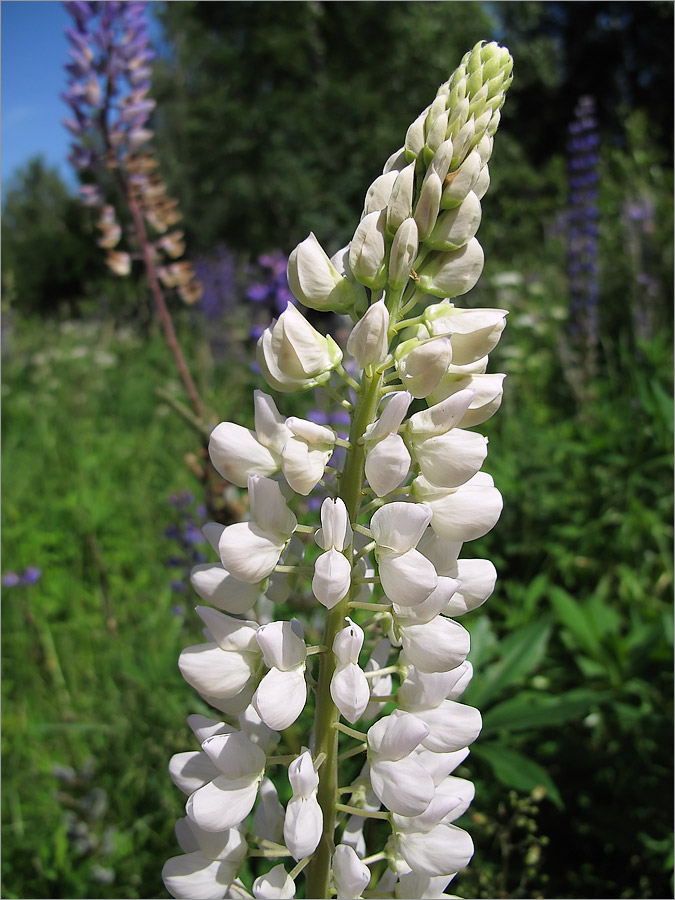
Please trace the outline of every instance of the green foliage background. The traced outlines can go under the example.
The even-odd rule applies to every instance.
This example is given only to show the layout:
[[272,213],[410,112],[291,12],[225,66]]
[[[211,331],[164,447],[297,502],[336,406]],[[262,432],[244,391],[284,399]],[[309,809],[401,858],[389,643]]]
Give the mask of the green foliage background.
[[[485,726],[462,771],[477,783],[477,797],[465,822],[477,845],[475,862],[450,888],[465,897],[662,897],[672,895],[672,46],[672,3],[226,3],[182,2],[152,6],[163,22],[165,44],[155,80],[157,147],[171,192],[179,198],[193,255],[226,244],[250,260],[273,247],[288,252],[312,229],[331,253],[350,240],[366,190],[421,108],[475,40],[495,37],[511,48],[516,74],[497,137],[479,237],[487,253],[484,276],[465,302],[510,309],[509,325],[490,367],[508,373],[503,409],[484,428],[491,441],[487,467],[505,497],[498,527],[470,549],[495,561],[500,575],[496,594],[462,622],[471,630],[475,678],[465,700],[482,708]],[[103,273],[88,217],[54,174],[32,161],[6,190],[3,208],[3,572],[37,564],[44,572],[38,584],[3,590],[3,897],[164,897],[160,866],[175,850],[172,824],[183,808],[165,770],[170,754],[193,746],[184,717],[201,709],[176,669],[178,652],[201,638],[191,596],[172,593],[166,560],[175,550],[163,532],[178,520],[168,495],[200,488],[188,464],[195,437],[155,390],[182,397],[168,353],[152,321],[143,282],[113,280]],[[583,376],[568,325],[564,219],[567,202],[565,136],[578,97],[590,93],[596,98],[601,139],[599,253],[601,330],[593,377]],[[229,354],[214,357],[203,321],[176,308],[178,328],[207,402],[220,419],[248,423],[252,374],[244,297],[220,326],[229,337]],[[631,232],[625,216],[628,203],[650,203],[650,228]],[[284,414],[303,414],[313,398],[280,402]],[[292,747],[302,739],[299,727],[285,736]]]

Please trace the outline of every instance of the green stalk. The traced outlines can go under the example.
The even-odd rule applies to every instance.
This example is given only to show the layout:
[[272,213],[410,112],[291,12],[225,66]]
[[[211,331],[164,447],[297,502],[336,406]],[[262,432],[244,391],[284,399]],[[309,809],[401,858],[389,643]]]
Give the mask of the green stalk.
[[[319,844],[307,869],[307,896],[313,898],[328,898],[331,857],[334,851],[334,833],[336,825],[336,803],[338,799],[338,729],[339,713],[330,695],[330,684],[335,668],[335,658],[331,647],[338,631],[345,627],[345,618],[349,612],[349,603],[356,588],[352,585],[350,591],[335,607],[327,612],[323,643],[329,651],[321,656],[319,678],[316,694],[316,725],[315,754],[326,753],[326,759],[320,771],[317,797],[323,813],[323,833]],[[365,376],[353,415],[349,439],[350,443],[340,484],[339,495],[344,502],[351,522],[355,524],[361,507],[365,459],[365,448],[359,441],[369,424],[375,419],[380,396],[382,375]],[[353,543],[345,551],[349,559],[353,559]]]

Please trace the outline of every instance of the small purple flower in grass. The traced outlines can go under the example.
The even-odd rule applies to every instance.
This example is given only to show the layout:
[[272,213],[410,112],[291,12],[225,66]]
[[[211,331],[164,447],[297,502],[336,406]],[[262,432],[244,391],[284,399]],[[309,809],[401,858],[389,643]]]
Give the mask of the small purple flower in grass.
[[21,578],[21,584],[35,584],[41,578],[42,570],[34,566],[28,566],[25,570]]
[[8,587],[12,587],[17,586],[20,582],[20,577],[15,571],[10,571],[5,574],[2,578],[2,582],[3,586]]

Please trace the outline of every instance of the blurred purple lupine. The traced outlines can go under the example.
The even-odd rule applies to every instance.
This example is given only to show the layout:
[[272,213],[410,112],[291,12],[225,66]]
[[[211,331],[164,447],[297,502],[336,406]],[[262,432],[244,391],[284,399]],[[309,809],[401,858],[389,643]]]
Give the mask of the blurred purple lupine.
[[569,155],[569,180],[568,267],[570,331],[583,352],[585,362],[589,363],[597,342],[598,330],[598,304],[599,296],[597,262],[598,228],[597,185],[598,181],[599,139],[595,114],[595,103],[592,97],[584,96],[579,100],[575,110],[575,117],[569,128],[568,151]]
[[[176,520],[164,530],[164,536],[172,542],[172,553],[164,562],[176,572],[169,584],[172,591],[179,594],[187,591],[190,573],[193,566],[205,562],[207,558],[204,552],[206,540],[201,529],[207,518],[207,513],[203,504],[196,504],[194,495],[189,490],[179,494],[171,494],[167,500],[176,511]],[[178,615],[177,609],[182,609],[180,606],[172,609],[174,615]]]
[[40,579],[42,575],[42,570],[34,566],[28,566],[20,575],[16,572],[12,571],[6,572],[2,577],[2,585],[9,588],[24,585],[31,585],[37,583]]
[[253,272],[250,277],[252,278],[246,290],[246,297],[256,307],[250,311],[253,321],[251,327],[251,336],[256,341],[273,318],[277,318],[286,308],[288,304],[296,302],[289,288],[286,273],[288,258],[279,249],[272,252],[260,255],[257,260],[259,272]]

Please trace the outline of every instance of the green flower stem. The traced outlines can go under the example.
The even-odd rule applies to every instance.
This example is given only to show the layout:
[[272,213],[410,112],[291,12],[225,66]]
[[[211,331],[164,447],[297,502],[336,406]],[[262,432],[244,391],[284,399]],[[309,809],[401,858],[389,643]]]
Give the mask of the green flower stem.
[[340,811],[345,812],[351,815],[355,815],[366,818],[379,819],[389,821],[390,819],[390,813],[386,812],[374,812],[340,803],[336,803],[336,808]]
[[[338,786],[338,731],[339,713],[330,695],[330,685],[335,668],[335,655],[331,652],[321,655],[318,687],[316,693],[316,712],[315,753],[326,753],[326,761],[321,770],[317,797],[323,813],[323,831],[321,839],[307,870],[307,897],[328,899],[331,856],[334,851],[334,835],[336,824],[336,806]],[[375,420],[380,396],[382,375],[364,376],[353,414],[349,439],[350,444],[340,484],[339,495],[345,504],[350,522],[356,523],[361,505],[364,476],[365,448],[359,441],[366,429]],[[351,597],[358,589],[353,584],[346,596],[327,613],[322,645],[332,648],[336,633],[344,627]],[[353,558],[353,543],[344,551],[349,559]]]

